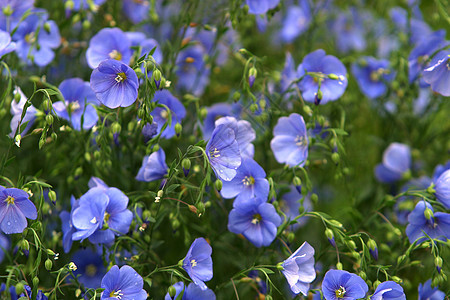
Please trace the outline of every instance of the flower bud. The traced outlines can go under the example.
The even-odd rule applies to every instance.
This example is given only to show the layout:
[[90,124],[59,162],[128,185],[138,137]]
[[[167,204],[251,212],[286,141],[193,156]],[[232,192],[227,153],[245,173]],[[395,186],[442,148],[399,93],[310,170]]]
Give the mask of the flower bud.
[[53,116],[51,114],[47,114],[45,118],[46,122],[48,125],[52,125],[54,120]]
[[160,148],[159,144],[155,144],[153,147],[152,152],[157,152]]
[[215,186],[218,191],[222,191],[221,190],[223,186],[223,184],[221,180],[219,179],[218,178],[215,182]]
[[307,105],[304,105],[303,108],[303,110],[307,115],[312,116],[313,112],[311,108]]
[[52,190],[50,190],[48,194],[48,196],[50,200],[50,202],[51,200],[53,204],[55,204],[57,199],[56,192]]
[[252,69],[251,67],[249,71],[248,82],[250,87],[252,87],[257,76],[257,72],[256,68],[252,67]]
[[343,266],[341,262],[338,262],[336,265],[337,270],[343,270]]
[[293,242],[295,238],[295,234],[293,232],[289,232],[287,236],[287,239],[289,243],[292,243]]
[[29,250],[29,243],[26,239],[22,239],[21,243],[20,244],[20,248],[27,251]]
[[364,280],[368,279],[367,278],[367,276],[365,272],[364,271],[360,271],[359,274],[360,277]]
[[174,286],[170,286],[168,289],[169,296],[173,299],[175,297],[176,293],[176,288]]
[[175,129],[174,127],[176,135],[179,136],[181,134],[182,130],[182,126],[181,124],[177,122],[175,125]]
[[402,279],[396,276],[392,276],[392,280],[397,283],[402,283]]
[[316,92],[315,102],[314,100],[315,105],[319,105],[323,97],[323,92],[319,89],[317,93]]
[[338,165],[340,161],[340,157],[338,153],[337,152],[333,152],[335,153],[332,153],[331,158],[333,162],[337,165]]
[[435,259],[435,265],[438,272],[439,273],[441,273],[442,265],[443,265],[443,261],[441,257],[439,256],[438,255]]
[[49,272],[52,268],[53,264],[51,260],[49,259],[48,258],[45,262],[45,267]]
[[317,203],[318,201],[318,195],[314,193],[312,193],[310,198],[313,203]]
[[20,295],[21,294],[24,292],[24,284],[21,282],[17,283],[15,286],[16,294]]
[[357,249],[356,244],[353,240],[349,240],[347,243],[347,245],[350,249],[355,250]]
[[201,108],[200,113],[200,118],[203,119],[205,118],[208,112],[206,108],[202,107],[204,108]]
[[234,102],[238,102],[241,96],[241,94],[237,91],[235,91],[233,95],[233,100]]
[[427,207],[424,212],[424,215],[427,220],[431,220],[434,216],[433,211],[429,208]]
[[198,213],[199,216],[203,214],[205,211],[205,204],[203,202],[199,202],[197,205],[197,209]]
[[2,9],[3,14],[7,17],[11,16],[14,11],[13,10],[11,7],[12,6],[8,4],[7,6]]
[[51,27],[49,23],[47,22],[45,22],[43,28],[44,26],[44,30],[48,33],[50,33],[51,29]]
[[339,80],[339,76],[335,74],[331,73],[332,74],[328,74],[328,78],[334,80]]
[[113,134],[117,134],[121,132],[121,126],[118,122],[114,122],[111,126],[111,130]]
[[39,285],[39,281],[40,281],[38,277],[36,276],[35,276],[32,281],[33,283],[33,287],[35,287]]
[[85,19],[82,23],[82,27],[84,31],[89,30],[89,29],[91,26],[91,22],[87,19]]
[[378,280],[376,280],[373,284],[373,288],[376,289],[377,288],[379,284],[380,284],[382,283]]
[[15,137],[15,145],[18,147],[20,147],[21,141],[21,135],[19,134],[18,133]]
[[334,247],[336,247],[336,245],[334,235],[332,230],[328,228],[325,230],[325,234],[330,244]]
[[255,113],[258,109],[259,108],[257,104],[256,103],[252,103],[249,108],[251,109],[249,110],[253,113]]
[[18,102],[16,103],[20,102],[21,96],[21,94],[17,92],[17,93],[14,94],[14,98],[15,102]]
[[367,242],[368,248],[369,246],[369,251],[372,256],[375,260],[378,260],[378,250],[376,242],[372,239],[368,239],[370,240]]
[[187,177],[189,173],[191,167],[191,163],[190,159],[186,158],[185,157],[182,161],[182,166],[185,177]]
[[157,69],[153,71],[153,77],[155,84],[156,88],[159,89],[161,85],[161,80],[162,76],[160,71]]
[[73,10],[74,6],[74,2],[72,0],[68,0],[65,4],[65,9],[70,11]]

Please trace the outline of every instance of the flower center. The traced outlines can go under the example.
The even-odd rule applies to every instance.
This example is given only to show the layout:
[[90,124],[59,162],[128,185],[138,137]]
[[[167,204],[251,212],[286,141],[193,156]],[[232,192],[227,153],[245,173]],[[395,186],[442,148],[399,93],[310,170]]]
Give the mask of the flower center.
[[106,212],[104,214],[104,222],[108,222],[110,218],[110,214]]
[[339,286],[341,287],[337,290],[335,290],[335,294],[337,298],[344,298],[346,291],[344,287],[343,286]]
[[36,39],[35,32],[32,32],[28,34],[25,37],[25,41],[30,44],[32,44],[36,42]]
[[169,118],[168,117],[168,112],[164,109],[163,109],[160,114],[161,117],[165,119]]
[[122,59],[122,55],[119,51],[115,50],[112,51],[108,54],[111,59],[120,60]]
[[127,77],[125,73],[123,72],[119,72],[121,73],[118,73],[115,79],[118,83],[122,82],[127,79]]
[[259,224],[262,219],[261,215],[259,214],[255,214],[254,216],[253,214],[253,219],[252,219],[251,223],[255,225]]
[[247,186],[252,185],[255,183],[255,180],[253,176],[244,176],[246,177],[242,180],[243,184]]
[[193,267],[197,266],[197,263],[195,259],[192,259],[190,262],[192,267]]
[[220,151],[216,148],[213,149],[215,150],[210,150],[210,155],[213,159],[214,158],[220,157]]
[[86,275],[89,275],[87,276],[92,277],[96,275],[97,271],[97,267],[93,264],[89,264],[88,266],[87,264],[85,271]]
[[449,53],[448,58],[446,64],[447,70],[450,71],[450,55]]
[[185,62],[187,63],[191,63],[195,62],[195,59],[191,57],[186,57]]
[[11,205],[15,203],[15,198],[11,197],[13,196],[8,196],[6,200],[5,200],[8,205]]
[[77,100],[69,103],[68,104],[68,110],[71,112],[76,112],[81,107],[78,101]]
[[417,59],[417,60],[419,64],[424,64],[427,60],[428,62],[429,56],[427,55],[422,55],[424,56],[419,56]]
[[296,139],[295,137],[295,142],[297,146],[305,146],[307,142],[304,136],[297,135]]
[[114,290],[110,293],[109,297],[113,297],[117,299],[122,299],[123,293],[121,293],[121,290],[114,291]]

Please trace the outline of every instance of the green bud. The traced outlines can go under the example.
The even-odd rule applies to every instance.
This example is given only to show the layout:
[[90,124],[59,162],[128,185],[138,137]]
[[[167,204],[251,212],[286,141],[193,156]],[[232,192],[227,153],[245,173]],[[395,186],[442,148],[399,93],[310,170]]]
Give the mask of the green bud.
[[55,202],[57,198],[56,193],[55,191],[51,190],[50,190],[48,194],[49,199],[53,202]]
[[332,153],[331,158],[332,160],[336,165],[339,164],[340,160],[340,156],[337,152],[333,152],[335,153]]
[[84,31],[85,29],[85,31],[90,29],[91,25],[91,22],[87,19],[85,19],[82,23],[82,27]]
[[53,141],[56,141],[57,139],[57,134],[54,132],[52,132],[51,137]]
[[338,80],[339,78],[339,76],[335,74],[331,73],[332,74],[328,74],[328,78],[334,80]]
[[81,176],[83,173],[83,169],[82,167],[78,167],[75,171],[74,176],[77,177]]
[[12,6],[8,4],[7,6],[2,9],[4,15],[8,17],[11,16],[14,11],[13,10],[11,7]]
[[202,119],[206,118],[207,113],[208,113],[207,109],[203,107],[202,109],[201,107],[200,114],[200,118]]
[[150,216],[151,218],[151,212],[148,210],[144,210],[142,214],[142,218],[145,220],[149,218]]
[[223,186],[223,182],[219,179],[218,178],[215,182],[215,186],[218,191],[219,191],[221,190]]
[[357,249],[356,244],[353,240],[349,240],[351,241],[347,241],[347,245],[350,249],[354,250]]
[[14,99],[17,103],[20,102],[21,96],[22,95],[18,92],[14,94]]
[[295,234],[293,232],[289,232],[287,236],[287,239],[289,243],[292,243],[293,242],[295,238]]
[[265,298],[265,300],[273,300],[273,297],[270,295],[266,295]]
[[22,239],[22,241],[20,243],[20,248],[24,250],[27,250],[28,252],[29,248],[29,243],[26,239]]
[[53,250],[49,249],[46,250],[48,255],[53,256],[55,256],[55,252]]
[[317,203],[318,201],[318,195],[314,193],[312,193],[310,198],[313,203]]
[[398,257],[397,261],[397,265],[401,265],[407,258],[407,257],[406,255],[402,255]]
[[54,120],[53,116],[51,114],[47,114],[45,118],[46,122],[48,125],[52,125]]
[[254,113],[258,110],[258,105],[255,103],[254,103],[250,105],[250,110],[253,114]]
[[[319,89],[316,96],[317,98],[317,99],[321,100],[323,97],[323,92]],[[322,126],[322,123],[321,124]]]
[[435,194],[436,190],[435,192],[434,185],[435,187],[434,183],[430,183],[432,184],[427,188],[427,192],[430,194]]
[[79,22],[81,18],[80,14],[76,13],[78,14],[75,14],[72,18],[72,24],[75,24]]
[[233,95],[233,100],[234,102],[238,102],[241,96],[241,94],[237,91],[235,91]]
[[392,280],[397,283],[401,283],[402,281],[402,279],[396,276],[392,276]]
[[40,281],[38,277],[36,276],[35,276],[32,281],[33,283],[33,287],[37,287],[39,285],[39,281]]
[[15,289],[17,294],[20,295],[22,292],[23,294],[24,288],[24,284],[21,282],[20,282],[16,284]]
[[307,105],[304,105],[303,108],[303,110],[307,115],[312,116],[313,112],[311,108]]
[[253,67],[251,67],[249,71],[249,76],[252,76],[256,78],[257,76],[257,69]]
[[182,161],[182,168],[188,170],[191,168],[191,163],[190,159],[186,158],[185,157]]
[[360,271],[359,274],[360,277],[364,280],[368,279],[367,278],[367,276],[365,272],[364,271]]
[[156,152],[159,151],[160,147],[159,144],[155,144],[153,147],[152,152]]
[[281,271],[284,270],[284,267],[282,266],[282,262],[279,262],[276,266],[277,269]]
[[205,205],[204,203],[200,201],[197,205],[197,210],[199,215],[203,214],[205,211]]
[[336,265],[337,270],[343,270],[343,266],[341,262],[338,262]]
[[376,243],[373,239],[369,239],[367,243],[367,245],[369,248],[369,249],[373,250],[377,249],[377,245]]
[[181,134],[182,130],[182,126],[181,124],[177,122],[175,125],[175,129],[174,127],[177,136],[179,136]]
[[354,251],[351,252],[352,257],[356,260],[360,259],[360,254],[358,252]]
[[436,256],[438,257],[435,257],[435,266],[439,268],[442,268],[443,262],[442,258],[440,256]]
[[120,133],[121,131],[121,126],[118,122],[114,122],[111,126],[111,130],[113,134]]
[[53,264],[51,260],[49,259],[48,258],[45,262],[45,267],[49,272],[52,268]]
[[429,220],[434,217],[433,211],[431,209],[427,207],[424,212],[424,215],[427,220]]
[[343,226],[341,223],[336,220],[329,220],[330,223],[334,226],[340,228],[344,227]]
[[330,240],[334,238],[334,235],[332,230],[328,228],[325,230],[325,234],[327,238],[328,239]]
[[65,4],[65,9],[70,11],[73,10],[74,6],[74,2],[72,0],[68,0]]
[[377,288],[380,283],[381,285],[381,282],[377,279],[373,284],[373,288],[376,289]]
[[173,230],[177,230],[178,229],[180,225],[180,221],[177,219],[173,219],[171,222],[172,228]]
[[39,149],[41,149],[45,144],[45,140],[44,139],[40,139],[39,142]]
[[264,110],[267,104],[265,99],[260,99],[259,101],[259,105],[262,110]]
[[138,110],[138,116],[140,119],[144,119],[146,115],[146,110],[142,105]]
[[50,33],[51,29],[51,27],[49,23],[47,22],[45,22],[43,28],[44,26],[44,30],[48,33]]
[[174,298],[176,294],[176,288],[174,286],[170,286],[168,289],[168,292],[171,298]]
[[162,75],[159,69],[157,69],[153,71],[153,77],[155,81],[160,81],[162,77]]
[[293,184],[296,186],[301,186],[302,183],[300,178],[297,176],[296,175],[293,179]]
[[15,145],[18,147],[20,147],[21,141],[21,135],[19,134],[18,133],[15,137]]

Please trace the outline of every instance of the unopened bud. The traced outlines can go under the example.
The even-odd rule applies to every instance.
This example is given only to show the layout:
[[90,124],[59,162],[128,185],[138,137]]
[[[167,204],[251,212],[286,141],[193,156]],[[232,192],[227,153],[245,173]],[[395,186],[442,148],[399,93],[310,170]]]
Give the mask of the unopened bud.
[[74,2],[72,0],[68,0],[65,4],[65,9],[70,11],[73,10],[74,6]]
[[82,26],[83,30],[88,30],[91,26],[91,22],[87,19],[86,19],[82,22]]
[[331,73],[332,74],[328,74],[328,78],[334,80],[338,80],[339,78],[339,76],[335,74]]
[[57,198],[56,193],[55,191],[51,190],[50,190],[48,194],[48,196],[51,202],[52,201],[54,203],[55,203]]
[[47,114],[45,118],[46,122],[48,125],[52,125],[54,120],[53,116],[51,114]]
[[200,114],[201,119],[204,119],[207,115],[208,112],[206,108],[203,107],[202,109],[201,107]]
[[22,239],[22,240],[20,244],[21,249],[29,251],[29,243],[26,239]]
[[121,132],[121,126],[118,122],[114,122],[111,126],[111,130],[113,134],[117,134]]
[[182,161],[182,166],[185,177],[187,177],[189,173],[191,167],[191,163],[190,159],[186,158],[185,157]]
[[372,256],[375,260],[378,260],[378,250],[376,242],[372,239],[368,239],[370,240],[367,242],[368,248],[369,246],[369,251]]
[[33,283],[33,287],[35,287],[39,285],[39,281],[40,281],[38,277],[36,276],[35,276],[32,281]]
[[377,288],[379,284],[380,284],[382,283],[378,280],[376,280],[373,284],[373,288],[376,289]]
[[303,106],[303,110],[307,115],[311,116],[313,113],[312,109],[307,105],[305,105]]
[[197,210],[199,215],[202,215],[205,211],[205,204],[203,202],[199,202],[197,205]]
[[237,91],[236,90],[233,94],[233,100],[234,102],[238,102],[241,96],[241,94]]
[[259,108],[257,104],[256,103],[252,103],[249,108],[251,109],[249,110],[253,113],[255,113],[258,109]]
[[392,280],[397,283],[402,283],[402,279],[396,276],[392,276]]
[[53,264],[51,260],[49,259],[48,258],[45,262],[45,267],[49,272],[52,268]]
[[44,25],[44,30],[48,33],[50,33],[51,29],[51,27],[49,23],[47,22],[45,22]]
[[176,293],[176,288],[174,286],[170,286],[168,289],[169,296],[173,299],[175,297]]
[[248,82],[250,87],[252,87],[257,76],[257,72],[256,68],[252,67],[252,69],[251,67],[249,71]]
[[433,218],[434,216],[433,211],[429,208],[427,207],[424,212],[424,215],[427,220],[429,220]]
[[223,186],[223,182],[219,179],[218,178],[215,182],[215,186],[218,191],[222,191],[221,190]]
[[441,273],[442,265],[443,265],[443,261],[441,257],[439,256],[438,255],[435,259],[435,265],[438,272],[439,273]]
[[21,282],[17,283],[15,286],[16,294],[20,295],[21,294],[23,293],[24,289],[24,284]]
[[341,262],[338,262],[336,265],[337,270],[343,270],[343,266]]
[[359,272],[359,276],[364,280],[368,279],[367,278],[366,273],[364,271],[360,271],[362,272]]
[[340,156],[337,152],[333,152],[335,153],[332,153],[331,158],[332,160],[336,165],[339,164],[340,160]]
[[180,123],[176,123],[175,125],[175,129],[174,127],[176,135],[179,136],[181,134],[182,130],[182,125]]

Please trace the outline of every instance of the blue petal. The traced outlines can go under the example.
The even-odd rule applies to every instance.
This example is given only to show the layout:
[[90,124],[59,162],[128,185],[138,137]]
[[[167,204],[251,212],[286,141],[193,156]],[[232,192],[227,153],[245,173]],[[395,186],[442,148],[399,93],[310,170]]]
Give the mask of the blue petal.
[[385,151],[383,155],[383,163],[385,167],[393,171],[401,174],[405,172],[410,169],[411,161],[411,155],[410,148],[406,145],[398,143],[391,143]]
[[1,209],[0,212],[5,215],[2,221],[0,227],[3,232],[7,234],[20,233],[27,227],[27,221],[25,217],[18,207],[14,205],[7,205],[6,209]]

